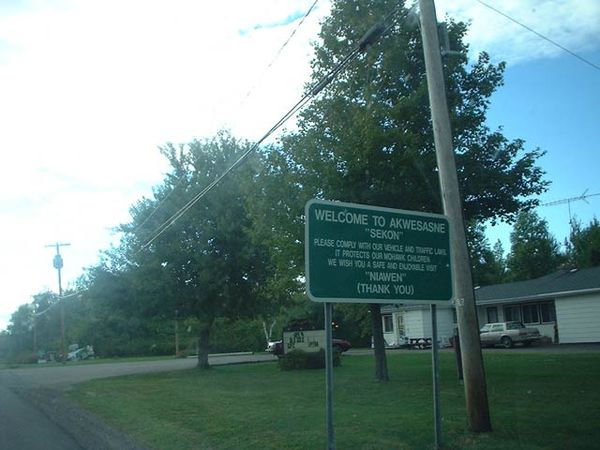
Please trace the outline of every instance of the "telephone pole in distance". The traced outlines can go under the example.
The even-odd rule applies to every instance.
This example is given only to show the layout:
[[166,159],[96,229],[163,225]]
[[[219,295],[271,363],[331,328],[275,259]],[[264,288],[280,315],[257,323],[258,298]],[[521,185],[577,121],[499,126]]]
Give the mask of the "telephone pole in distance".
[[70,243],[61,243],[57,242],[54,244],[49,244],[44,247],[56,247],[56,253],[53,259],[53,265],[56,270],[57,268],[58,278],[59,301],[60,305],[60,316],[61,338],[61,362],[64,364],[66,360],[65,345],[65,320],[64,307],[62,299],[62,291],[61,270],[63,266],[63,261],[62,257],[60,253],[60,247],[66,246],[70,246]]

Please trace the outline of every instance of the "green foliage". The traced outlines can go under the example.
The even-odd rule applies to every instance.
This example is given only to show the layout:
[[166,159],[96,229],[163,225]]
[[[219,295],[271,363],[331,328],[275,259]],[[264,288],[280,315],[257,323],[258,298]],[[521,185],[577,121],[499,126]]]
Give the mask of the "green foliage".
[[11,343],[12,338],[7,331],[3,330],[0,333],[0,361],[4,361],[8,359],[8,357],[12,350],[12,341]]
[[[423,211],[442,212],[441,200],[428,101],[420,33],[418,27],[406,26],[407,11],[402,10],[395,26],[363,55],[316,100],[301,113],[298,131],[285,137],[282,150],[287,156],[288,166],[307,197],[318,196],[330,199]],[[508,141],[499,131],[491,132],[484,123],[490,96],[502,84],[503,64],[495,66],[484,53],[471,66],[467,65],[467,48],[462,40],[467,31],[466,24],[450,22],[449,29],[452,48],[461,53],[445,61],[446,82],[466,220],[476,221],[513,218],[519,209],[535,202],[526,198],[542,192],[546,185],[542,180],[542,171],[534,165],[540,151],[524,151],[524,141]],[[399,2],[363,0],[357,2],[333,1],[331,16],[324,21],[320,35],[322,43],[316,45],[312,79],[315,83],[341,59],[369,27],[396,7]]]
[[510,237],[511,243],[511,251],[507,258],[508,276],[510,280],[515,281],[533,279],[554,272],[565,259],[561,254],[558,243],[548,230],[547,222],[532,211],[522,211],[518,216]]
[[[316,449],[326,448],[324,373],[320,371],[279,371],[273,363],[222,366],[204,373],[193,370],[101,379],[74,386],[67,394],[85,408],[134,438],[145,449],[243,449],[247,450]],[[597,386],[600,363],[600,353],[550,353],[536,352],[524,354],[484,351],[490,408],[493,413],[494,433],[470,433],[467,429],[463,386],[457,381],[455,357],[452,352],[440,352],[440,398],[443,417],[444,448],[450,450],[544,450],[557,449],[582,450],[597,448],[600,437],[597,415],[588,412],[596,412],[600,403],[600,390]],[[431,357],[428,351],[389,354],[391,381],[385,384],[373,382],[371,356],[348,356],[334,375],[336,447],[345,450],[386,449],[420,450],[433,448],[433,423],[431,373]]]
[[[314,86],[350,52],[367,30],[397,8],[395,22],[379,41],[358,56],[300,115],[297,130],[283,137],[280,146],[271,148],[264,156],[264,173],[269,179],[263,187],[264,194],[253,207],[262,218],[257,235],[268,237],[271,248],[277,249],[277,272],[271,276],[290,280],[288,286],[303,275],[303,209],[307,199],[318,198],[436,213],[443,211],[429,107],[423,52],[419,27],[410,25],[409,12],[396,0],[332,1],[331,15],[324,20],[312,63],[311,81],[306,87]],[[460,188],[462,193],[465,219],[469,222],[512,220],[520,209],[537,204],[533,196],[545,191],[547,184],[536,161],[543,154],[538,149],[527,150],[523,140],[510,141],[499,130],[491,131],[486,124],[486,116],[492,94],[503,82],[504,64],[494,65],[484,52],[472,63],[468,62],[467,45],[463,42],[468,25],[449,21],[450,48],[459,53],[443,61]]]
[[595,217],[586,228],[582,228],[581,223],[574,221],[572,231],[570,237],[571,250],[569,258],[573,265],[578,268],[585,268],[600,265],[600,222]]
[[473,282],[474,286],[484,286],[503,283],[506,279],[506,263],[501,242],[498,240],[492,249],[486,236],[484,227],[480,223],[467,228],[467,239],[471,261]]
[[13,359],[24,352],[33,353],[33,309],[31,304],[25,304],[20,306],[11,316],[10,322],[7,328],[8,333],[10,337],[8,355],[8,359]]
[[213,353],[236,352],[243,351],[262,352],[266,348],[266,344],[261,321],[257,319],[244,319],[232,320],[225,318],[220,318],[215,321],[211,335],[211,350]]
[[368,304],[349,304],[340,304],[334,305],[333,316],[333,331],[334,337],[347,340],[355,347],[370,347],[372,338],[371,315]]
[[[288,371],[294,370],[317,369],[325,368],[326,363],[325,356],[325,350],[321,349],[316,352],[307,352],[299,349],[295,349],[280,357],[278,363],[281,370]],[[336,367],[341,364],[341,359],[340,352],[333,350],[333,366]]]
[[[253,184],[253,165],[245,165],[223,180],[175,222],[170,219],[192,201],[249,148],[249,144],[237,140],[223,131],[213,138],[177,146],[170,144],[160,149],[172,168],[163,183],[155,188],[153,197],[140,199],[131,209],[132,222],[119,227],[123,235],[120,246],[107,251],[99,265],[88,270],[79,283],[87,290],[78,306],[82,317],[77,332],[85,342],[93,345],[104,355],[157,354],[174,353],[173,325],[176,312],[181,319],[196,318],[193,327],[199,342],[193,343],[185,336],[181,344],[198,350],[205,356],[212,348],[227,349],[238,347],[264,348],[264,342],[258,345],[261,327],[250,333],[237,319],[272,310],[264,289],[270,258],[265,246],[253,241],[250,233],[251,221],[247,211],[250,198],[248,192]],[[220,317],[227,318],[226,326],[234,328],[234,336],[212,325]],[[216,330],[218,341],[214,347],[210,343],[210,329]],[[234,343],[232,339],[246,337]]]

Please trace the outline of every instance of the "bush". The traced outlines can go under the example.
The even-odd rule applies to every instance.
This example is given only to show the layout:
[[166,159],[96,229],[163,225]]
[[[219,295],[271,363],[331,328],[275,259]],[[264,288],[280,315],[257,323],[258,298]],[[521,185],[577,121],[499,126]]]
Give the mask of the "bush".
[[[321,349],[317,352],[304,352],[306,351],[296,349],[279,358],[279,369],[288,371],[291,370],[318,369],[325,368],[325,353],[324,349]],[[340,352],[334,350],[333,355],[333,366],[336,367],[341,364],[341,356]]]
[[12,358],[10,359],[12,363],[21,364],[33,364],[37,363],[38,359],[38,357],[36,353],[24,351],[19,353]]
[[210,344],[210,351],[213,353],[220,353],[246,351],[259,352],[263,351],[266,346],[265,337],[262,330],[262,325],[261,321],[257,320],[242,319],[238,320],[231,320],[224,318],[219,318],[215,322],[211,331]]

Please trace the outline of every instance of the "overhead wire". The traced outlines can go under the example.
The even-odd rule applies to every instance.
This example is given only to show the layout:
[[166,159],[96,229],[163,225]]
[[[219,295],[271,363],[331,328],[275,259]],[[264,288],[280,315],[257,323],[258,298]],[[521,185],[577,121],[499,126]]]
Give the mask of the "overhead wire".
[[259,76],[252,87],[248,91],[240,103],[242,104],[249,98],[252,92],[257,86],[260,81],[264,76],[268,70],[272,67],[279,57],[285,48],[311,13],[315,7],[319,0],[315,0],[305,14],[291,33],[286,40],[281,46],[278,50],[273,58],[267,66]]
[[174,214],[156,229],[153,237],[143,244],[139,252],[147,248],[159,237],[191,208],[203,197],[222,181],[228,174],[238,166],[252,153],[257,150],[259,146],[291,117],[305,105],[313,96],[317,95],[354,56],[358,53],[358,49],[356,49],[340,62],[337,67],[322,79],[314,88],[309,91],[289,110],[253,145],[247,150],[232,164],[220,175],[197,194]]
[[536,35],[569,54],[578,59],[584,63],[589,65],[597,70],[600,70],[600,66],[597,65],[580,55],[574,52],[555,41],[521,22],[516,19],[481,0],[476,0],[477,2],[493,11]]
[[81,295],[85,290],[86,289],[82,289],[75,291],[66,295],[60,296],[58,296],[58,301],[48,306],[47,308],[40,312],[32,313],[32,316],[36,317],[40,317],[56,306],[59,305],[62,300],[76,296]]
[[301,99],[287,112],[253,145],[247,150],[231,165],[226,170],[191,199],[175,213],[165,221],[154,231],[153,236],[142,245],[136,254],[146,249],[180,218],[184,215],[202,198],[216,186],[232,171],[237,167],[267,139],[272,134],[305,105],[309,101],[323,90],[357,55],[365,51],[368,46],[373,44],[377,40],[393,26],[393,23],[384,25],[387,20],[388,22],[401,7],[396,7],[380,22],[374,25],[363,35],[354,48],[340,61],[328,73],[303,95]]
[[[278,50],[273,58],[257,79],[260,80],[274,64],[282,53],[285,48],[314,9],[319,0],[315,0],[301,19],[297,25]],[[160,200],[156,206],[148,216],[143,220],[141,224],[137,225],[131,233],[135,233],[144,227],[157,212],[161,206],[165,203],[174,191],[173,188],[164,198]],[[241,106],[250,96],[252,92],[256,87],[259,81],[257,81],[246,94],[240,103]]]

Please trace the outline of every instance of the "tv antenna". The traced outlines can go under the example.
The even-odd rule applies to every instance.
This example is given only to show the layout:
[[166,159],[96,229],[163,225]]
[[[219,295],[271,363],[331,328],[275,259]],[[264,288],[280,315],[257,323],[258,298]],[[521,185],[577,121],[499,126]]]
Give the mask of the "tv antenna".
[[563,204],[568,204],[569,219],[569,223],[571,228],[571,233],[573,230],[573,223],[571,209],[571,203],[579,201],[583,201],[589,204],[587,200],[589,198],[597,196],[600,196],[600,193],[588,194],[589,189],[586,189],[581,195],[574,197],[566,198],[544,203],[543,203],[538,206],[551,206]]

